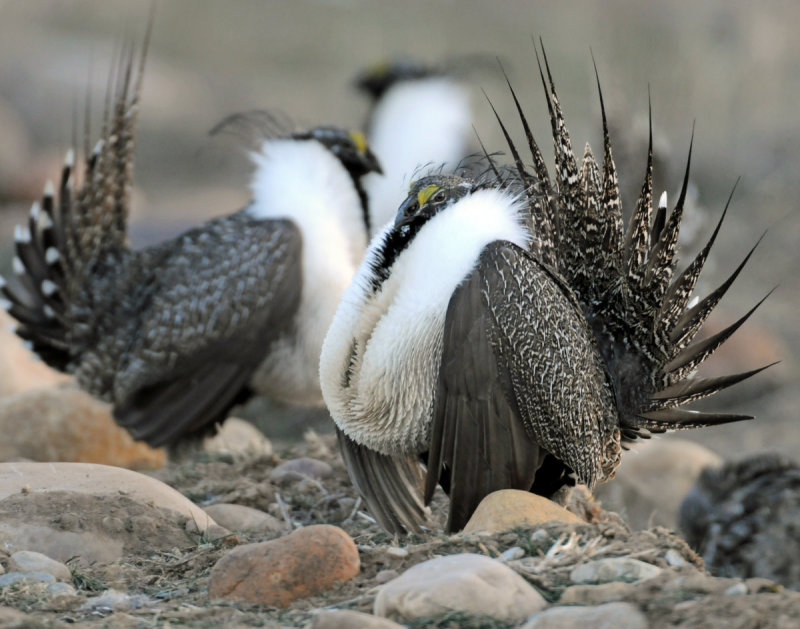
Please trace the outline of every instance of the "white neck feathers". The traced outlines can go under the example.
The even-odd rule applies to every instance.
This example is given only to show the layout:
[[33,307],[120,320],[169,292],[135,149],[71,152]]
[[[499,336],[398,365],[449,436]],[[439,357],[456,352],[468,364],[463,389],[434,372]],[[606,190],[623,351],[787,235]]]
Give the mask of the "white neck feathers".
[[248,210],[252,216],[263,219],[289,218],[300,227],[305,242],[314,236],[336,238],[336,233],[342,233],[347,239],[346,248],[355,264],[360,261],[367,241],[360,200],[351,177],[339,159],[316,140],[279,139],[265,141],[260,151],[250,155],[256,167],[251,184],[252,202]]
[[370,146],[382,164],[384,175],[370,174],[364,180],[371,204],[371,223],[375,233],[392,218],[406,195],[412,176],[420,167],[445,165],[445,172],[451,171],[465,155],[471,135],[472,116],[469,93],[465,87],[448,77],[433,77],[410,81],[403,81],[390,88],[375,107],[370,130]]
[[441,341],[447,307],[453,292],[474,268],[483,249],[493,241],[506,240],[525,248],[529,235],[520,222],[521,202],[511,194],[495,190],[481,190],[459,201],[430,219],[397,258],[389,276],[376,294],[372,289],[373,265],[391,227],[387,226],[372,242],[363,263],[343,297],[324,342],[320,365],[320,376],[323,395],[334,420],[345,432],[364,445],[385,453],[424,448],[428,434],[430,408],[441,356]]

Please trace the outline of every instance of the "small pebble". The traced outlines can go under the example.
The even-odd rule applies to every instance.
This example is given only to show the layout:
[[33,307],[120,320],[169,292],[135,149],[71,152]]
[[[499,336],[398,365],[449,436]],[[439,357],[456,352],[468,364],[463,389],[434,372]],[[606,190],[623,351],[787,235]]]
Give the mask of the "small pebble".
[[399,576],[399,572],[395,570],[391,569],[386,569],[378,572],[374,578],[374,581],[379,584],[385,583]]
[[296,482],[308,479],[320,480],[326,478],[332,474],[332,467],[326,462],[307,457],[303,457],[289,460],[275,467],[270,474],[270,480],[277,484],[284,484]]
[[500,558],[505,561],[510,561],[514,560],[519,559],[525,556],[526,552],[521,547],[515,546],[508,549],[501,554]]
[[79,611],[100,611],[104,610],[115,611],[127,611],[149,606],[156,602],[145,595],[131,595],[116,590],[110,589],[97,596],[88,599],[84,604],[79,607]]
[[670,549],[665,553],[664,558],[668,565],[675,567],[680,567],[688,565],[688,563],[678,552],[673,549]]
[[548,543],[552,539],[550,534],[544,529],[541,528],[536,530],[532,533],[530,537],[530,541],[535,544],[540,544]]
[[748,594],[748,587],[744,582],[740,582],[730,586],[723,593],[724,595],[729,596],[737,596],[744,595]]
[[570,578],[573,583],[604,583],[616,581],[631,582],[655,577],[662,572],[661,568],[638,560],[625,557],[617,557],[596,560],[581,564],[570,572]]
[[400,559],[405,558],[409,555],[408,549],[397,547],[390,547],[386,550],[386,554],[391,557]]
[[10,572],[0,577],[0,588],[4,588],[15,584],[24,582],[31,583],[55,583],[56,579],[52,574],[40,572]]
[[381,586],[374,603],[374,614],[400,622],[431,618],[453,612],[469,615],[486,616],[505,623],[514,623],[523,621],[531,614],[544,608],[547,604],[541,595],[517,573],[503,563],[479,554],[464,553],[434,558],[413,566],[397,578]]
[[48,585],[46,589],[47,593],[51,596],[73,595],[77,594],[75,588],[71,585],[67,583],[61,582],[56,582]]

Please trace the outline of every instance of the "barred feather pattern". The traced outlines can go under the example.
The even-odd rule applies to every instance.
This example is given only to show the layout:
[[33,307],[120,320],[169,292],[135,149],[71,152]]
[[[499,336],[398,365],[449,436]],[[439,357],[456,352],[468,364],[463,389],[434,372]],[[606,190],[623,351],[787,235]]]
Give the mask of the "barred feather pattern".
[[41,201],[32,205],[27,226],[17,230],[14,275],[3,281],[2,292],[9,304],[8,310],[19,322],[16,333],[33,344],[32,349],[56,369],[69,370],[72,359],[93,343],[97,333],[92,293],[86,290],[90,278],[97,276],[114,278],[113,268],[125,268],[130,254],[125,244],[126,228],[133,168],[134,134],[144,63],[150,30],[148,30],[139,56],[131,45],[122,52],[109,77],[110,95],[106,102],[100,141],[86,157],[82,174],[76,171],[75,148],[69,150],[65,159],[57,191],[50,181],[46,184]]
[[546,248],[540,259],[562,277],[576,297],[593,332],[613,386],[622,437],[628,441],[657,432],[749,419],[747,415],[695,412],[678,408],[684,404],[704,398],[754,375],[766,367],[713,379],[697,379],[696,369],[752,315],[763,299],[734,323],[711,338],[694,343],[695,336],[752,255],[753,249],[722,285],[690,308],[688,304],[730,204],[730,198],[708,242],[681,273],[676,274],[678,237],[688,185],[691,159],[691,143],[679,198],[669,213],[664,194],[653,216],[653,156],[651,116],[646,165],[640,194],[627,228],[623,222],[618,180],[598,77],[603,133],[602,169],[587,144],[579,169],[544,48],[540,57],[536,50],[540,77],[545,91],[555,155],[556,177],[551,182],[527,120],[509,84],[533,160],[533,169],[523,166],[506,126],[502,127],[522,183],[535,179],[538,194],[529,194],[533,226],[550,233],[534,235],[540,242],[552,243],[552,251]]

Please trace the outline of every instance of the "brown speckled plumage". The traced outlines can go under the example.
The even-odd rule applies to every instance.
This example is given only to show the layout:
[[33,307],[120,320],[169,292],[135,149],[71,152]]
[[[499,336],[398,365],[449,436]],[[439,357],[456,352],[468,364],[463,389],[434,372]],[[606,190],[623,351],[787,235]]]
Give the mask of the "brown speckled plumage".
[[[338,424],[347,467],[378,522],[393,533],[418,528],[424,521],[423,505],[429,502],[438,483],[451,498],[447,529],[462,529],[483,496],[502,488],[524,489],[548,496],[576,481],[592,486],[613,476],[626,442],[664,431],[712,425],[751,418],[743,414],[687,412],[681,406],[739,382],[762,369],[713,379],[696,379],[694,370],[751,315],[755,307],[723,332],[693,344],[697,331],[746,263],[752,250],[722,286],[689,308],[694,287],[728,207],[706,245],[681,274],[675,276],[677,238],[688,182],[688,164],[678,202],[669,214],[665,205],[653,210],[651,138],[641,195],[627,227],[623,224],[620,194],[602,100],[603,158],[599,165],[587,144],[580,166],[573,151],[546,57],[541,77],[546,94],[555,152],[556,177],[551,178],[516,95],[511,91],[532,157],[533,169],[527,167],[504,122],[498,118],[515,166],[499,168],[487,154],[490,169],[480,182],[433,175],[414,184],[391,232],[376,246],[384,251],[373,258],[374,306],[390,314],[392,297],[380,295],[400,254],[384,252],[407,247],[435,216],[488,188],[515,191],[526,201],[518,219],[532,231],[526,248],[501,240],[487,243],[451,296],[443,322],[428,328],[409,320],[396,334],[437,334],[436,325],[442,325],[441,356],[412,358],[398,370],[398,380],[373,391],[379,398],[387,386],[413,387],[413,376],[428,372],[420,366],[427,360],[437,360],[435,392],[430,402],[430,416],[414,418],[428,433],[425,451],[417,450],[425,465],[425,480],[415,484],[407,447],[368,449],[378,425],[388,433],[396,429],[385,417],[360,416],[364,393],[348,406],[348,389],[360,376],[352,372],[344,384],[331,382],[326,399]],[[337,340],[331,340],[330,359],[323,348],[323,367],[335,361]],[[410,279],[404,265],[403,281],[425,283],[424,275]],[[459,238],[453,220],[451,238]],[[356,327],[353,336],[368,334]]]

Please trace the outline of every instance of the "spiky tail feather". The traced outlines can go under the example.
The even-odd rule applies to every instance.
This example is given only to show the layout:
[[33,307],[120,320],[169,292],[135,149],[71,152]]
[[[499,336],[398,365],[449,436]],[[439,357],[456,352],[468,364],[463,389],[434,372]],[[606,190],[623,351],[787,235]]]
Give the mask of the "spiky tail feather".
[[46,183],[41,201],[33,203],[27,225],[16,228],[13,274],[6,279],[0,278],[0,290],[4,296],[3,305],[19,323],[16,331],[46,363],[59,370],[68,370],[70,362],[80,351],[82,336],[92,333],[92,321],[86,319],[87,309],[80,307],[93,267],[110,252],[124,248],[133,168],[134,132],[147,47],[152,26],[151,14],[138,64],[134,63],[137,56],[132,46],[125,46],[111,72],[100,140],[92,151],[88,152],[88,116],[87,112],[86,157],[80,185],[76,182],[75,147],[69,150],[64,162],[57,194],[52,182]]
[[587,145],[580,168],[574,154],[543,45],[544,70],[537,49],[536,56],[548,106],[555,152],[556,178],[551,181],[523,110],[509,85],[533,160],[534,172],[527,170],[502,121],[498,118],[523,185],[537,179],[537,201],[529,203],[541,258],[563,276],[573,290],[596,337],[615,391],[623,441],[630,441],[653,432],[706,426],[752,418],[747,415],[724,413],[702,413],[679,408],[683,404],[704,398],[758,373],[769,366],[718,378],[696,379],[695,370],[747,320],[766,297],[732,325],[708,339],[692,344],[696,334],[752,255],[755,245],[723,284],[692,307],[688,305],[698,279],[728,209],[730,198],[707,244],[681,274],[675,277],[677,242],[688,186],[691,148],[677,204],[668,216],[665,193],[653,217],[652,175],[653,171],[652,116],[644,181],[635,209],[626,230],[623,223],[621,201],[600,83],[597,76],[603,126],[603,167],[599,167]]

